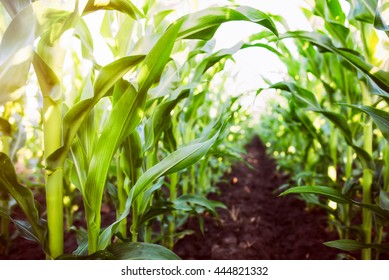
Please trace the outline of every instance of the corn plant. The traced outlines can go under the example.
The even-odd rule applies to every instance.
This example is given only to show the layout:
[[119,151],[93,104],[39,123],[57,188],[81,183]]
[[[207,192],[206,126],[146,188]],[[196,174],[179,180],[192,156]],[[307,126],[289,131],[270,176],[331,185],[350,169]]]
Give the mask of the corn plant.
[[[327,245],[346,250],[362,250],[362,259],[372,259],[371,248],[376,249],[376,259],[380,250],[386,250],[386,245],[381,245],[383,225],[387,222],[388,214],[385,199],[386,190],[380,179],[381,168],[376,165],[385,150],[387,114],[385,109],[389,75],[385,68],[385,59],[380,60],[374,55],[379,39],[373,25],[381,29],[385,29],[380,13],[381,6],[377,6],[377,1],[350,1],[350,14],[347,20],[339,1],[329,1],[323,2],[315,1],[312,11],[307,9],[305,13],[310,19],[321,20],[323,27],[319,32],[294,31],[283,34],[280,38],[295,38],[302,62],[305,67],[301,68],[292,67],[301,62],[294,59],[284,46],[285,64],[293,66],[289,69],[293,82],[285,82],[272,85],[272,87],[288,92],[292,104],[301,112],[310,114],[309,122],[314,123],[320,118],[322,124],[313,129],[315,133],[327,127],[327,144],[316,138],[319,143],[319,151],[330,159],[326,172],[330,180],[327,184],[318,186],[315,182],[287,190],[283,194],[296,193],[310,194],[323,195],[329,199],[328,205],[334,209],[324,206],[335,220],[341,240],[326,243]],[[358,226],[352,224],[352,217],[358,207],[362,208],[362,225]],[[316,199],[309,196],[307,201],[323,204]],[[379,129],[380,133],[373,133],[373,124]],[[373,232],[377,233],[373,241]],[[350,240],[353,236],[357,240]]]
[[[204,179],[192,185],[193,193],[183,186],[183,195],[179,197],[180,175],[201,160],[201,172],[205,177],[211,149],[220,143],[226,134],[229,117],[228,107],[217,112],[218,116],[212,119],[206,117],[195,122],[189,118],[196,118],[195,110],[200,110],[201,102],[191,109],[189,104],[198,98],[209,94],[207,90],[201,90],[203,77],[212,78],[206,71],[221,71],[224,60],[241,47],[207,55],[197,68],[193,66],[195,56],[205,53],[201,48],[211,39],[219,26],[225,22],[237,20],[249,21],[261,25],[277,36],[277,30],[269,16],[250,7],[215,7],[178,17],[172,22],[165,20],[172,10],[158,10],[157,1],[146,1],[140,9],[129,1],[71,1],[65,4],[60,1],[11,1],[1,0],[11,19],[1,40],[0,75],[2,105],[24,94],[24,88],[29,74],[36,77],[43,100],[42,117],[44,150],[47,223],[42,218],[31,191],[19,183],[11,160],[4,152],[0,154],[3,172],[0,180],[2,193],[13,196],[27,217],[29,224],[14,220],[4,208],[0,208],[2,218],[14,222],[26,237],[39,242],[49,258],[63,258],[64,217],[67,221],[67,229],[72,225],[71,198],[77,188],[82,198],[88,235],[73,254],[78,255],[89,254],[88,258],[146,258],[177,258],[163,247],[141,241],[151,242],[150,221],[170,211],[165,246],[172,248],[176,226],[176,210],[189,211],[200,208],[213,211],[222,205],[196,196],[198,184],[206,184]],[[100,31],[113,55],[114,61],[102,66],[93,54],[93,39],[86,20],[89,14],[105,11]],[[104,197],[109,192],[115,201],[117,218],[104,229],[101,224],[101,210]],[[159,208],[155,204],[161,188],[168,183],[170,207]],[[174,58],[174,54],[189,50],[188,66],[180,66]],[[126,242],[130,232],[132,242],[112,243],[115,236]],[[68,67],[72,68],[70,78],[74,83],[68,84]],[[78,50],[65,43],[78,42]],[[191,132],[184,132],[188,125],[195,125]],[[5,120],[1,131],[8,131]],[[131,226],[126,220],[131,214]],[[138,237],[140,229],[144,236]],[[87,64],[87,71],[81,69]]]

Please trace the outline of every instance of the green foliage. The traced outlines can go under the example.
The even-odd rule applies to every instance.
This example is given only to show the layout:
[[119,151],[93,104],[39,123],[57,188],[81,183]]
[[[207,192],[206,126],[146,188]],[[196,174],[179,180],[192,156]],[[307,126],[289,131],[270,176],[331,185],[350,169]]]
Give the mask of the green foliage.
[[[3,36],[0,47],[0,82],[3,92],[0,103],[5,107],[23,97],[25,85],[36,88],[43,98],[42,120],[33,128],[43,134],[44,146],[39,162],[45,169],[45,190],[47,209],[47,226],[42,224],[33,200],[33,193],[18,183],[15,174],[3,180],[4,192],[14,197],[25,213],[33,230],[23,222],[14,220],[8,209],[1,209],[2,218],[14,221],[25,235],[39,242],[49,258],[62,258],[64,239],[63,212],[69,230],[80,206],[77,197],[81,195],[87,228],[87,236],[82,237],[75,255],[90,255],[82,258],[121,259],[177,259],[175,255],[163,247],[138,241],[162,240],[163,245],[171,248],[180,234],[175,230],[189,215],[201,215],[205,210],[215,214],[222,204],[203,198],[207,193],[214,190],[214,184],[237,156],[235,146],[224,143],[224,138],[229,137],[235,99],[226,100],[221,108],[214,106],[214,100],[220,98],[219,90],[210,87],[214,75],[223,71],[224,65],[233,54],[250,45],[238,44],[233,48],[214,52],[207,45],[221,24],[232,21],[246,21],[258,24],[277,37],[278,32],[271,18],[266,14],[250,7],[215,7],[168,19],[175,9],[168,9],[154,1],[147,1],[141,9],[129,1],[75,1],[74,6],[58,1],[33,1],[5,1],[1,2],[11,18]],[[103,15],[99,31],[112,53],[113,60],[102,66],[95,52],[96,45],[89,19],[97,11]],[[116,220],[102,228],[101,210],[107,203],[116,208]],[[3,135],[11,137],[8,111],[4,110],[0,123]],[[114,235],[133,242],[111,244]],[[36,143],[30,150],[41,150],[39,141],[35,137]],[[11,160],[6,159],[7,170],[12,167]],[[63,256],[63,258],[79,259],[79,256]],[[22,61],[14,62],[24,52]],[[155,233],[155,223],[162,229]],[[216,112],[212,117],[209,113],[211,109]],[[126,224],[131,214],[131,225]],[[184,60],[176,58],[184,55]]]
[[[378,6],[378,1],[349,1],[350,11],[346,16],[339,1],[313,1],[312,10],[304,10],[305,15],[312,21],[314,32],[300,31],[289,31],[279,36],[281,40],[277,39],[281,59],[288,68],[288,77],[285,81],[269,86],[280,91],[286,102],[286,106],[274,108],[279,116],[266,116],[262,121],[264,128],[261,132],[261,136],[269,145],[281,168],[290,174],[291,179],[286,188],[294,185],[281,194],[298,194],[310,204],[318,205],[329,213],[329,223],[336,226],[340,239],[324,244],[345,250],[351,248],[362,251],[361,258],[372,259],[371,250],[375,250],[375,258],[379,258],[380,250],[386,246],[383,242],[383,226],[388,220],[386,204],[387,180],[375,175],[386,173],[387,159],[381,156],[387,148],[387,128],[389,121],[387,109],[387,95],[389,91],[389,73],[386,66],[387,60],[377,57],[380,40],[384,40],[375,28],[386,31],[381,15],[386,5]],[[298,54],[292,54],[283,39],[293,39]],[[362,225],[353,224],[357,215],[362,216]],[[278,141],[274,141],[274,126],[277,130]],[[323,26],[314,24],[318,18]],[[359,234],[355,234],[355,228],[359,228]]]

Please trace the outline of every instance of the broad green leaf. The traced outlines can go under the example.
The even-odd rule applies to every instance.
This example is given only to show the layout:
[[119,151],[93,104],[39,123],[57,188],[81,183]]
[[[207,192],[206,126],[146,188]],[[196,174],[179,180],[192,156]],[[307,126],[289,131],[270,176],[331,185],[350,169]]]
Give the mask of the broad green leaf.
[[368,23],[372,23],[374,22],[374,18],[375,12],[377,6],[378,0],[350,0],[350,5],[351,3],[349,18],[355,20],[356,20]]
[[7,193],[11,195],[15,199],[19,206],[23,211],[32,227],[29,231],[31,232],[31,236],[35,236],[42,246],[44,246],[46,241],[47,227],[45,226],[40,218],[39,212],[36,207],[34,198],[32,192],[27,188],[23,186],[18,183],[14,167],[11,161],[6,154],[0,152],[0,168],[2,171],[0,174],[0,192]]
[[346,17],[338,0],[333,0],[329,1],[327,0],[325,1],[315,1],[315,6],[313,12],[316,15],[321,17],[327,22],[338,22],[342,24],[343,24],[346,18]]
[[1,41],[0,48],[0,104],[3,104],[9,101],[13,101],[19,98],[24,92],[24,87],[25,87],[33,55],[33,46],[35,38],[35,32],[36,24],[34,12],[31,5],[28,5],[13,18],[6,30]]
[[106,182],[106,179],[113,156],[123,139],[130,135],[141,120],[143,114],[142,105],[145,101],[145,97],[139,99],[133,86],[131,84],[113,108],[105,124],[102,132],[95,147],[88,171],[87,177],[84,190],[83,197],[86,206],[86,210],[88,225],[88,231],[95,231],[100,228],[100,211],[104,187]]
[[79,128],[92,109],[98,102],[102,98],[110,93],[110,91],[116,82],[121,79],[123,75],[139,64],[144,58],[144,56],[131,56],[122,58],[103,67],[100,71],[96,79],[94,86],[94,97],[81,101],[71,108],[64,116],[63,127],[64,141],[63,146],[50,156],[47,163],[49,169],[53,170],[62,165],[73,142],[73,140]]
[[216,31],[222,23],[230,21],[247,21],[259,24],[270,30],[273,34],[278,35],[278,32],[270,16],[260,11],[250,7],[244,6],[240,6],[236,8],[218,7],[211,7],[201,11],[187,15],[179,19],[178,21],[184,23],[178,37],[184,39],[198,39],[207,40],[211,39]]
[[136,20],[140,17],[144,17],[144,16],[131,1],[127,0],[89,0],[86,5],[84,9],[83,14],[87,14],[95,11],[102,10],[116,10],[127,14],[131,17]]
[[355,201],[352,201],[353,203],[362,207],[368,209],[373,212],[376,216],[380,218],[384,221],[388,221],[389,219],[389,211],[386,210],[377,205],[373,204],[366,204]]
[[344,104],[343,105],[351,107],[359,110],[367,114],[372,118],[374,122],[378,127],[387,141],[389,141],[389,113],[385,111],[369,106],[358,105]]
[[317,100],[313,93],[305,89],[300,87],[293,83],[283,82],[278,83],[274,84],[269,88],[273,88],[287,91],[291,93],[295,97],[296,101],[301,107],[306,108],[310,110],[319,110],[321,109],[320,105]]
[[105,250],[101,250],[89,255],[85,256],[76,254],[65,254],[60,256],[55,259],[57,260],[118,260],[117,257],[110,252]]
[[130,180],[131,186],[134,185],[140,173],[139,173],[142,167],[143,161],[142,145],[140,137],[138,132],[135,130],[123,141],[122,146],[123,148],[121,160],[121,167],[123,171]]
[[116,221],[104,230],[100,237],[98,249],[104,248],[109,244],[111,236],[118,224],[122,219],[126,218],[130,211],[132,203],[136,200],[138,196],[149,188],[150,188],[152,182],[162,176],[177,172],[184,169],[193,164],[206,154],[217,139],[220,132],[218,132],[209,139],[199,139],[193,143],[179,149],[169,155],[157,164],[146,171],[139,179],[131,190],[126,203],[126,209]]
[[153,205],[146,208],[147,209],[145,212],[140,218],[138,222],[138,226],[140,226],[146,222],[157,217],[167,213],[169,213],[177,209],[170,204],[166,204],[168,205]]
[[306,193],[311,194],[322,195],[338,203],[345,204],[354,204],[364,208],[368,209],[384,220],[389,220],[389,211],[382,209],[378,206],[373,204],[365,204],[351,199],[346,196],[339,191],[335,189],[329,187],[321,186],[297,186],[299,187],[294,187],[287,190],[281,193],[280,196],[288,194],[304,194]]
[[146,57],[138,76],[138,93],[131,85],[126,91],[114,107],[107,121],[104,125],[103,131],[99,139],[92,158],[88,173],[85,189],[84,197],[86,204],[86,208],[88,219],[88,230],[89,246],[90,252],[94,252],[97,241],[98,234],[100,230],[100,210],[103,192],[110,163],[116,150],[125,137],[129,136],[136,127],[142,120],[144,113],[144,109],[148,91],[154,82],[161,74],[170,57],[180,26],[180,24],[173,24],[169,28],[162,36],[157,43]]
[[332,188],[321,186],[297,186],[299,187],[294,187],[287,190],[281,193],[280,196],[295,193],[293,194],[308,193],[320,195],[323,195],[332,200],[338,203],[348,204],[352,202],[352,200],[347,197],[337,190]]
[[209,211],[214,214],[218,214],[216,208],[221,208],[226,209],[226,207],[223,203],[216,201],[209,200],[203,196],[199,195],[195,195],[187,194],[181,196],[172,202],[177,205],[177,207],[181,204],[192,204],[204,207],[205,208]]
[[384,252],[388,252],[389,250],[389,244],[367,244],[360,241],[345,239],[340,239],[342,240],[338,240],[326,242],[325,241],[324,245],[342,250],[347,251],[355,251],[364,249],[369,248],[373,248],[379,251]]
[[128,72],[136,66],[145,59],[145,55],[138,55],[136,56],[130,56],[121,58],[101,68],[94,84],[94,98],[96,103],[103,97],[107,95],[116,83],[119,80]]
[[110,252],[120,260],[179,260],[180,258],[175,254],[171,251],[164,247],[160,245],[148,243],[138,242],[127,242],[123,243],[117,243],[110,245],[106,250]]
[[184,88],[179,95],[175,98],[171,100],[168,100],[158,105],[154,112],[153,116],[149,120],[150,124],[148,124],[153,130],[150,136],[145,138],[150,140],[150,144],[149,142],[148,146],[146,142],[146,150],[151,147],[154,146],[159,139],[162,133],[166,130],[171,126],[171,116],[170,114],[172,111],[182,99],[187,98],[189,95],[190,90]]
[[100,250],[95,253],[88,256],[68,255],[64,255],[57,258],[59,260],[181,260],[178,256],[171,251],[164,247],[160,245],[150,243],[136,242],[126,242],[122,243],[116,243],[108,246],[106,250]]

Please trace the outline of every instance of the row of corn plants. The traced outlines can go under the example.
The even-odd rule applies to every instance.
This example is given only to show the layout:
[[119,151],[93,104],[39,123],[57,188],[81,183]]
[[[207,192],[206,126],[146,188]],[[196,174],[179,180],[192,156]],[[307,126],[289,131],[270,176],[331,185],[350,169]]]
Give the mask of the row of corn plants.
[[[0,55],[1,154],[0,196],[1,238],[6,252],[10,241],[9,223],[13,222],[24,237],[40,243],[48,258],[173,259],[178,257],[168,250],[183,233],[178,232],[179,226],[191,215],[201,216],[204,211],[216,212],[216,208],[224,205],[205,198],[233,159],[239,158],[238,144],[226,143],[226,139],[238,140],[232,135],[229,127],[237,122],[238,99],[220,95],[226,76],[222,74],[224,65],[236,51],[252,45],[239,44],[230,49],[212,51],[212,37],[221,24],[231,21],[246,21],[261,25],[273,35],[278,36],[274,23],[267,14],[247,6],[214,7],[183,15],[175,11],[177,7],[151,0],[135,3],[126,0],[104,1],[57,1],[1,0],[0,8],[2,13]],[[14,165],[19,156],[39,163],[33,167],[44,171],[45,216],[26,180],[23,185]],[[18,114],[27,118],[26,95],[35,97],[41,114],[34,126],[28,126],[29,133],[23,133],[23,123],[14,117]],[[97,24],[110,52],[111,61],[102,65],[94,50],[96,45],[91,29]],[[71,255],[64,255],[64,233],[71,230],[77,231],[80,239],[79,246]],[[102,225],[102,206],[109,202],[115,207],[116,217],[109,225]],[[81,208],[87,228],[75,228],[73,221]],[[27,219],[22,221],[12,217],[14,203],[20,207]],[[29,138],[23,142],[30,147],[28,156],[18,150],[22,136]],[[95,15],[101,20],[96,23],[87,21]],[[219,81],[212,80],[217,76]]]
[[[388,11],[388,3],[384,1],[309,1],[310,7],[303,10],[314,31],[290,31],[280,35],[277,53],[289,70],[285,81],[269,86],[280,91],[285,101],[283,105],[273,104],[275,114],[262,120],[263,124],[262,136],[277,159],[280,167],[290,175],[290,182],[283,187],[282,195],[297,193],[310,205],[317,205],[328,212],[330,226],[337,230],[340,240],[328,241],[326,245],[347,251],[361,251],[361,259],[379,259],[380,252],[388,250],[386,226],[389,220],[388,195],[388,130],[389,116],[387,99],[389,87],[387,37],[388,26],[385,22],[385,15]],[[278,128],[277,139],[274,138],[274,128]],[[291,50],[290,38],[296,51]],[[251,40],[256,41],[256,35]]]

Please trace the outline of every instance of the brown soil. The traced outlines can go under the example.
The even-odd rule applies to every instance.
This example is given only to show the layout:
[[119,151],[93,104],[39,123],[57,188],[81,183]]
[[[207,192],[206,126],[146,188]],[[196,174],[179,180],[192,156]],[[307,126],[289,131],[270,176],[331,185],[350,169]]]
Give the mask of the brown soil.
[[235,166],[227,177],[229,183],[220,184],[221,195],[209,197],[225,204],[228,208],[219,211],[220,215],[219,220],[209,216],[204,216],[205,230],[205,236],[200,233],[197,219],[190,219],[184,227],[196,231],[195,235],[187,236],[177,242],[174,251],[184,259],[214,259],[218,260],[241,259],[299,260],[306,259],[320,260],[335,259],[341,251],[325,246],[323,242],[337,239],[336,234],[328,231],[326,213],[319,210],[307,210],[304,202],[300,200],[295,196],[279,197],[275,191],[284,183],[281,175],[275,171],[275,164],[266,154],[265,148],[258,138],[254,138],[253,142],[248,146],[245,161],[251,164],[251,169],[244,162]]
[[[189,219],[183,229],[192,229],[196,234],[186,236],[177,242],[174,251],[183,259],[274,259],[278,260],[289,259],[293,260],[310,259],[335,259],[341,251],[327,247],[321,243],[327,241],[337,239],[336,234],[329,232],[326,227],[327,223],[326,213],[316,210],[307,210],[304,203],[295,196],[279,197],[275,191],[283,182],[282,176],[275,171],[275,164],[267,155],[264,147],[257,137],[247,148],[247,155],[243,156],[247,163],[251,164],[252,168],[248,167],[244,162],[233,167],[232,172],[225,177],[230,183],[220,183],[220,195],[211,194],[208,198],[220,201],[226,205],[227,209],[218,210],[220,214],[218,219],[209,215],[204,215],[204,222],[205,236],[200,233],[197,219]],[[9,251],[9,256],[0,255],[0,259],[44,259],[44,254],[38,244],[15,236]],[[65,251],[69,253],[77,247],[74,236],[65,236]]]

